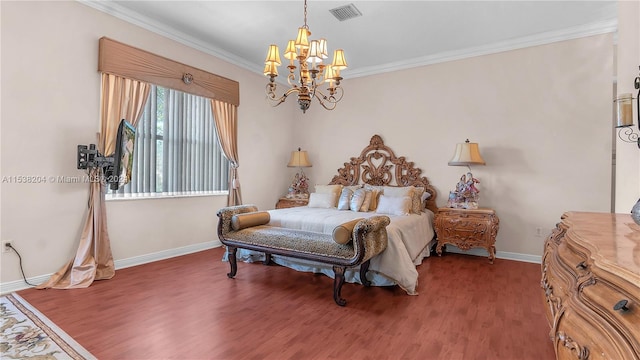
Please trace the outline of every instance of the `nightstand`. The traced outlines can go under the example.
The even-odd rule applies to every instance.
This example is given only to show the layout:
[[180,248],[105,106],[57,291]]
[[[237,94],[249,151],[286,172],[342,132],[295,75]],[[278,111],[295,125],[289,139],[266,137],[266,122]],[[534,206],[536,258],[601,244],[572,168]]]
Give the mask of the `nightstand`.
[[495,241],[499,227],[499,219],[493,210],[488,208],[470,209],[439,208],[435,216],[435,229],[437,237],[437,244],[436,251],[438,255],[442,255],[442,247],[446,244],[451,244],[462,250],[468,250],[475,247],[483,247],[488,251],[490,264],[493,264],[495,257]]
[[308,199],[304,199],[284,198],[280,198],[277,203],[275,207],[277,209],[296,207],[305,206],[308,204]]

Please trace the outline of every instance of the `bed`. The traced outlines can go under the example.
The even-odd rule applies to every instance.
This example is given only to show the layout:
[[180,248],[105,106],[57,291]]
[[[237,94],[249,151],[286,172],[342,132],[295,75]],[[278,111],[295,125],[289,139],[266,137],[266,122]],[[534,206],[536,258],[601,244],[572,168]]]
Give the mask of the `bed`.
[[[391,223],[387,226],[388,240],[387,249],[371,259],[369,270],[371,286],[398,286],[411,295],[418,295],[418,273],[416,268],[431,252],[435,236],[433,221],[436,209],[436,192],[420,169],[415,167],[413,162],[408,162],[404,156],[399,157],[385,144],[379,135],[374,135],[358,157],[352,157],[338,172],[327,185],[316,185],[316,191],[310,194],[308,206],[269,210],[270,218],[269,225],[274,226],[331,234],[336,227],[351,220],[383,214],[389,216]],[[332,266],[326,264],[274,255],[271,260],[277,264],[301,271],[321,273],[333,278]],[[363,203],[355,206],[359,211],[344,209],[345,203],[343,192],[348,194],[348,188],[354,194],[357,189],[365,189],[364,193],[372,193],[366,210]],[[264,261],[264,254],[238,248],[237,258],[243,262]],[[345,272],[345,282],[360,283],[359,268],[354,268]],[[337,188],[340,193],[335,200]]]

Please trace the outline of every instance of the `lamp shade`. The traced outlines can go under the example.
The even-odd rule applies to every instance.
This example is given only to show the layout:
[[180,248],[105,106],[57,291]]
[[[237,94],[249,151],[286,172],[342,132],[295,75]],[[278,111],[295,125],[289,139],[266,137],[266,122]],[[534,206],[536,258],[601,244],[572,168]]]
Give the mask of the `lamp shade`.
[[309,160],[308,157],[307,151],[303,151],[302,152],[300,148],[296,151],[291,151],[291,156],[288,164],[286,165],[289,167],[311,167],[312,165]]
[[272,76],[270,75],[276,76],[278,75],[277,66],[275,63],[270,63],[266,64],[263,72],[265,76]]
[[328,82],[330,87],[332,87],[334,82],[335,82],[335,74],[332,66],[330,65],[329,65],[325,67],[324,76],[324,81]]
[[269,47],[267,56],[265,60],[265,64],[267,64],[272,63],[277,65],[281,65],[281,62],[279,54],[279,50],[277,46],[272,44]]
[[320,47],[320,42],[317,40],[312,40],[310,44],[310,47],[309,52],[307,56],[307,61],[310,62],[321,62],[322,60],[322,55]]
[[294,60],[297,58],[297,54],[294,40],[289,40],[288,43],[284,56],[285,58],[290,60]]
[[326,59],[328,56],[327,43],[326,39],[322,38],[320,39],[319,40],[319,47],[322,59]]
[[344,52],[342,49],[338,49],[334,51],[334,56],[332,64],[331,64],[334,68],[334,70],[342,70],[347,68],[347,64],[346,60],[344,56]]
[[484,160],[480,154],[478,144],[476,143],[470,143],[468,139],[463,143],[458,143],[453,157],[448,163],[448,165],[453,166],[483,165],[486,164]]
[[310,35],[310,33],[307,28],[301,27],[298,30],[298,34],[295,43],[296,48],[303,50],[305,50],[309,48],[309,44],[308,35]]

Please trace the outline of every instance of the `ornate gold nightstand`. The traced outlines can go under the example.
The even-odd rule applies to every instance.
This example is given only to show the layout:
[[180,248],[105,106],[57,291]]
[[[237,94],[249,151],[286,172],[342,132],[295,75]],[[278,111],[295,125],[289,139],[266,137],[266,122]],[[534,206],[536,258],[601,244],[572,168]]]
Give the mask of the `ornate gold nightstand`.
[[284,198],[280,198],[275,206],[276,209],[288,208],[295,207],[306,206],[308,203],[308,199],[304,199],[288,198],[282,197]]
[[439,208],[435,216],[435,229],[437,237],[437,244],[436,251],[438,255],[442,255],[442,247],[446,244],[451,244],[463,250],[468,250],[475,247],[483,247],[489,252],[489,260],[492,265],[495,258],[495,241],[499,227],[499,219],[493,210],[488,208],[470,209]]

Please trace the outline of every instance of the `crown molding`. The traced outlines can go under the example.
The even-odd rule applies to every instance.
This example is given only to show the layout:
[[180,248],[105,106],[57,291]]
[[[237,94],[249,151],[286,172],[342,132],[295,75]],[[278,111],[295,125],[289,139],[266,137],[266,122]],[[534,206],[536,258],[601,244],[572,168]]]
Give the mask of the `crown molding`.
[[116,3],[108,1],[92,0],[76,0],[77,2],[103,12],[130,23],[195,49],[214,56],[252,72],[262,74],[263,68],[247,60],[237,56],[222,49],[196,39],[189,35],[167,27],[166,25],[139,14],[123,7]]
[[544,45],[552,43],[608,33],[612,33],[617,34],[617,19],[613,19],[560,30],[547,32],[476,47],[441,53],[423,57],[409,59],[402,61],[389,63],[378,66],[367,67],[353,70],[345,73],[343,76],[345,79],[354,78],[390,72],[451,61],[515,50],[535,46]]
[[[614,33],[614,40],[617,34],[617,18],[611,20],[596,22],[579,26],[527,36],[482,46],[447,52],[374,66],[352,69],[342,74],[345,79],[355,78],[385,73],[462,59],[514,50],[607,33]],[[254,73],[262,75],[263,71],[262,65],[253,63],[219,48],[196,39],[189,35],[173,29],[167,29],[165,25],[122,7],[116,3],[106,1],[90,0],[75,0],[78,2],[163,36],[231,63]],[[286,78],[279,78],[276,82],[287,85]]]

